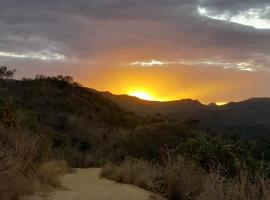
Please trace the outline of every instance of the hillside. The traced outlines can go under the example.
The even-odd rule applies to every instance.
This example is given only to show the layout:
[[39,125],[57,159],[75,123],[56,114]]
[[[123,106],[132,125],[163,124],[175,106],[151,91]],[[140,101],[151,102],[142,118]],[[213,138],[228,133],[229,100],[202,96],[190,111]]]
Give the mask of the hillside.
[[[269,145],[269,137],[259,139],[259,134],[246,124],[252,122],[259,127],[266,127],[268,114],[269,99],[252,99],[238,103],[231,103],[224,107],[206,106],[197,101],[189,100],[183,100],[171,102],[152,102],[139,100],[133,97],[108,95],[79,85],[69,77],[62,76],[52,77],[38,76],[34,79],[12,80],[0,79],[0,140],[4,145],[0,150],[0,164],[4,166],[10,166],[10,160],[17,160],[15,169],[4,167],[4,171],[0,170],[0,189],[4,191],[0,199],[8,199],[25,194],[31,194],[37,190],[35,186],[36,180],[42,186],[58,187],[60,183],[59,177],[69,171],[68,166],[78,168],[103,167],[101,176],[123,183],[132,184],[161,195],[171,200],[186,199],[191,199],[209,192],[212,194],[212,189],[208,185],[208,181],[212,177],[211,172],[222,174],[219,179],[229,181],[220,183],[224,189],[216,194],[228,195],[225,188],[235,188],[239,186],[238,181],[242,173],[239,168],[251,177],[246,177],[245,194],[250,195],[249,191],[255,191],[254,195],[265,196],[269,193],[261,193],[263,185],[260,185],[259,180],[269,181],[255,173],[265,169],[264,175],[269,173],[270,150]],[[251,135],[259,140],[243,140],[233,133],[241,133],[238,128],[242,126],[244,131],[250,131]],[[6,183],[8,177],[6,171],[14,177],[21,176],[25,179],[13,178],[14,182]],[[231,196],[237,196],[239,191],[229,192]],[[190,186],[190,177],[197,177]],[[10,188],[14,188],[15,181],[16,185],[14,192],[10,192]],[[260,162],[263,154],[265,163]],[[27,180],[31,186],[25,187]],[[77,195],[83,195],[81,189]],[[28,171],[21,171],[22,167]]]
[[116,95],[106,92],[101,95],[103,95],[124,108],[132,111],[140,115],[153,115],[160,114],[173,119],[182,120],[186,120],[190,118],[200,120],[201,126],[205,129],[209,129],[227,133],[238,133],[245,136],[257,136],[260,134],[268,134],[270,131],[270,98],[254,98],[239,102],[230,103],[223,106],[216,106],[215,104],[205,105],[196,100],[187,99],[183,100],[164,102],[147,101],[125,95]]
[[[55,125],[59,126],[70,117],[79,117],[88,121],[88,125],[93,124],[106,128],[129,127],[134,125],[130,124],[132,120],[137,121],[136,117],[126,110],[121,108],[111,101],[94,91],[83,87],[74,82],[68,77],[58,76],[60,77],[48,77],[18,81],[8,81],[5,85],[5,89],[2,91],[7,95],[12,98],[13,103],[20,109],[32,112],[40,122],[53,126],[56,130],[66,128],[64,127],[54,127]],[[59,120],[56,122],[52,121],[54,120]]]
[[166,102],[150,101],[143,100],[138,98],[126,95],[113,95],[112,93],[106,92],[101,92],[102,95],[116,103],[124,108],[132,111],[137,113],[139,115],[144,115],[142,116],[149,115],[161,114],[164,115],[173,115],[178,114],[180,113],[185,115],[187,114],[194,113],[196,112],[205,110],[207,107],[196,100],[186,99]]
[[7,111],[4,124],[6,126],[12,125],[28,129],[32,132],[40,134],[45,136],[45,140],[56,150],[54,153],[58,158],[66,158],[72,165],[81,166],[92,164],[97,164],[97,159],[89,157],[89,151],[91,154],[105,154],[103,159],[106,159],[106,148],[110,148],[110,143],[104,145],[107,138],[113,137],[113,133],[119,130],[132,130],[137,126],[141,119],[132,113],[121,108],[111,101],[94,91],[83,87],[74,82],[70,77],[65,77],[61,76],[55,77],[41,77],[34,79],[26,79],[19,81],[11,80],[5,81],[1,81],[0,98],[0,108]]

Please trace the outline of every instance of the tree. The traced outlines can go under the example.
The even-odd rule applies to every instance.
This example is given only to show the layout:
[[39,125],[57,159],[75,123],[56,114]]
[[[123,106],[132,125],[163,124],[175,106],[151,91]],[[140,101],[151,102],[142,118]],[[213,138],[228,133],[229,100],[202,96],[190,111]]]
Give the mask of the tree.
[[14,73],[17,71],[15,70],[10,70],[5,66],[0,66],[0,80],[3,79],[12,79],[14,75]]

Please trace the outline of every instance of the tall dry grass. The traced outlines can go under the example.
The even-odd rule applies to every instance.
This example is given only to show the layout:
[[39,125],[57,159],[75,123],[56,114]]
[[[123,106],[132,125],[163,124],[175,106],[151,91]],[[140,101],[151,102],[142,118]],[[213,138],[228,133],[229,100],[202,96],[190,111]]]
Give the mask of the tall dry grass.
[[231,178],[227,177],[223,174],[224,170],[220,169],[214,169],[209,172],[202,170],[198,165],[191,161],[186,160],[182,158],[178,158],[175,160],[171,161],[164,167],[144,161],[140,160],[129,159],[125,161],[120,165],[117,166],[110,164],[105,165],[102,170],[101,176],[111,179],[118,182],[132,184],[163,195],[170,200],[270,200],[270,181],[261,170],[255,175],[251,173],[245,168],[239,168],[239,172],[235,177]]
[[202,193],[198,196],[197,200],[257,200],[266,200],[270,199],[270,180],[263,174],[259,174],[252,176],[247,170],[241,169],[236,177],[227,179],[223,176],[221,170],[217,168],[217,170],[212,171],[208,174],[204,174],[203,188]]
[[37,152],[38,142],[38,138],[34,137],[26,137],[24,133],[20,134],[15,131],[9,131],[2,129],[0,132],[0,199],[6,200],[7,199],[15,199],[21,194],[26,194],[31,193],[33,188],[31,187],[32,183],[32,178],[34,175],[34,171],[35,166],[33,165],[35,157]]
[[176,160],[168,162],[168,163],[164,170],[165,183],[165,193],[168,198],[168,199],[172,200],[185,199],[195,199],[202,190],[203,180],[203,172],[201,168],[197,166],[194,162],[188,161],[180,157],[176,159]]
[[163,185],[163,177],[161,176],[162,172],[162,168],[161,167],[142,160],[132,159],[128,159],[118,166],[114,166],[113,164],[109,163],[103,166],[100,176],[108,178],[121,183],[125,183],[135,185],[144,188],[148,190],[157,192],[161,190],[160,186]]
[[47,162],[40,165],[37,169],[38,180],[40,181],[43,187],[47,185],[47,186],[51,186],[55,188],[61,188],[62,186],[61,182],[60,181],[60,177],[66,174],[71,172],[71,170],[68,166],[66,162],[67,161],[49,161],[51,162]]
[[40,142],[39,137],[35,136],[29,136],[28,132],[13,130],[7,130],[1,127],[0,132],[0,200],[16,200],[21,196],[31,194],[37,190],[41,189],[45,185],[52,186],[50,187],[60,186],[60,183],[58,179],[60,174],[66,173],[67,169],[67,165],[63,162],[51,162],[43,163],[40,157],[39,146]]

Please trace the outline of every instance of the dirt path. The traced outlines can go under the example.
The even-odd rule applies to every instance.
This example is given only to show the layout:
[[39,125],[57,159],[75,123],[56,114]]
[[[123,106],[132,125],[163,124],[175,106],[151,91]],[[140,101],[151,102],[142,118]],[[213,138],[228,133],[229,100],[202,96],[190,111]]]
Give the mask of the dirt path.
[[61,191],[57,191],[47,197],[33,197],[29,200],[45,200],[43,199],[50,200],[142,200],[161,199],[144,190],[130,185],[120,184],[114,182],[106,179],[100,179],[99,177],[100,169],[95,168],[91,169],[76,169],[77,173],[65,175],[62,179],[63,186],[68,189]]

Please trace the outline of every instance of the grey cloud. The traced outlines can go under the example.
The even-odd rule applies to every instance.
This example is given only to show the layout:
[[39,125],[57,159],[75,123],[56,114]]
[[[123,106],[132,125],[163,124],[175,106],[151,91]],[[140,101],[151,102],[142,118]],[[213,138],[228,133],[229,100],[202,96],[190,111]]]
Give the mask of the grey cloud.
[[[82,62],[91,58],[98,59],[100,55],[111,52],[115,49],[127,48],[144,51],[153,59],[157,56],[176,60],[184,57],[192,59],[209,58],[221,58],[237,62],[243,60],[251,59],[266,67],[270,62],[266,58],[270,53],[270,30],[256,30],[250,27],[213,20],[200,16],[197,12],[197,7],[201,5],[213,10],[213,12],[228,11],[232,13],[253,7],[258,7],[270,4],[265,0],[254,1],[250,0],[165,0],[84,0],[0,0],[1,9],[0,16],[0,51],[12,52],[23,54],[29,52],[49,50],[67,57],[79,58]],[[121,59],[121,55],[115,55],[114,59]]]

